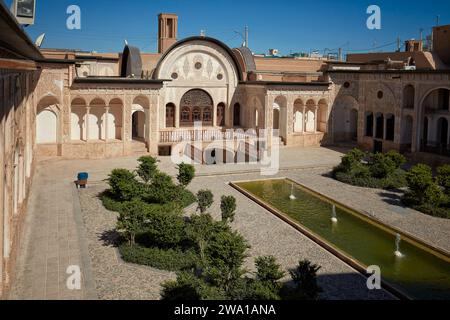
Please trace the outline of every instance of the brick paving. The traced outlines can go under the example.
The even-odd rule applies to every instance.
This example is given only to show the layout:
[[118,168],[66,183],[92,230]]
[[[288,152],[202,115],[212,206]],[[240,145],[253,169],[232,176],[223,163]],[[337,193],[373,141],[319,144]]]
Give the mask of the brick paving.
[[[105,160],[55,160],[39,163],[33,185],[26,219],[22,244],[19,250],[17,270],[10,295],[12,299],[159,299],[160,282],[175,277],[173,273],[123,263],[118,256],[116,250],[108,241],[115,224],[116,215],[104,209],[96,196],[107,187],[104,180],[112,169],[120,167],[132,169],[136,168],[136,158],[129,157]],[[384,291],[370,292],[365,288],[365,279],[353,269],[227,185],[229,181],[262,179],[256,167],[238,165],[234,166],[197,166],[198,176],[190,186],[193,191],[209,186],[218,200],[223,193],[236,196],[238,203],[237,217],[233,227],[241,232],[249,241],[252,247],[247,265],[251,270],[254,257],[270,254],[276,256],[285,269],[291,268],[302,258],[307,258],[322,266],[319,281],[324,290],[324,297],[330,299],[392,299]],[[302,149],[281,149],[281,170],[278,176],[287,176],[356,209],[369,212],[381,220],[413,234],[430,243],[450,251],[450,221],[430,217],[395,205],[398,195],[394,193],[348,186],[335,181],[325,176],[331,167],[340,161],[340,150],[317,148]],[[69,291],[66,286],[67,275],[66,270],[68,265],[80,265],[83,275],[82,291]],[[92,185],[89,189],[80,191],[75,190],[72,181],[79,171],[89,171]],[[169,158],[161,158],[160,169],[174,175],[175,169]],[[219,204],[215,203],[211,211],[218,217]],[[249,174],[243,174],[243,170],[249,170]]]

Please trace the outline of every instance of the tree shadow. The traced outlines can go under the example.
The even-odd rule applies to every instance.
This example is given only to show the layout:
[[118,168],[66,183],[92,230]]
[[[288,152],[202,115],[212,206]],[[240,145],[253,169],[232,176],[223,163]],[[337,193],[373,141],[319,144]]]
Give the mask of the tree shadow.
[[399,207],[406,208],[406,207],[403,202],[403,192],[400,190],[391,190],[387,191],[383,191],[377,194],[380,196],[381,200],[388,204]]
[[108,247],[117,247],[120,245],[121,241],[121,237],[119,233],[114,229],[112,230],[108,230],[101,233],[98,238],[103,244],[103,246]]

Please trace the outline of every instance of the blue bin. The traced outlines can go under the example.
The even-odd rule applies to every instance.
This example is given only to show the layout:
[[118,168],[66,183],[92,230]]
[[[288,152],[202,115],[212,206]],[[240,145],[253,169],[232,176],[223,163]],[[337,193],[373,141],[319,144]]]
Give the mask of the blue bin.
[[85,173],[78,173],[78,178],[79,182],[81,180],[88,180],[89,176],[89,174],[84,172]]

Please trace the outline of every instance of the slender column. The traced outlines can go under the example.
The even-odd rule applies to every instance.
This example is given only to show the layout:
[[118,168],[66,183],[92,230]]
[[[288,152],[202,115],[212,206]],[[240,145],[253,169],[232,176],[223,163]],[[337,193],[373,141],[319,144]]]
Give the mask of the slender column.
[[212,108],[213,114],[213,120],[212,118],[213,123],[213,127],[216,127],[217,125],[217,111],[218,105],[214,106],[213,104],[213,110]]
[[317,133],[318,131],[318,107],[316,104],[314,114],[315,119],[313,120],[315,120],[314,123],[314,132]]
[[109,113],[110,107],[105,107],[105,119],[104,124],[105,128],[104,133],[105,131],[105,142],[109,141],[108,140],[109,134]]
[[90,110],[91,109],[90,107],[86,107],[85,122],[85,133],[86,137],[85,138],[86,142],[88,142],[90,137],[89,136],[89,131],[90,122],[89,124]]
[[306,131],[306,125],[307,121],[306,116],[306,106],[303,106],[302,122],[302,133],[304,134]]

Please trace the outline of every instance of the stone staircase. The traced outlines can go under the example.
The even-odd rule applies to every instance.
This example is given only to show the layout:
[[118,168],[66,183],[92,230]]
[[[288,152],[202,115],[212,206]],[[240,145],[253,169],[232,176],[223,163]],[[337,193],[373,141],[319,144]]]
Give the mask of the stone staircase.
[[147,151],[146,143],[142,141],[138,141],[134,140],[132,143],[132,150],[134,155],[144,155],[148,154],[148,149]]

